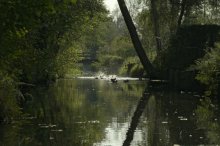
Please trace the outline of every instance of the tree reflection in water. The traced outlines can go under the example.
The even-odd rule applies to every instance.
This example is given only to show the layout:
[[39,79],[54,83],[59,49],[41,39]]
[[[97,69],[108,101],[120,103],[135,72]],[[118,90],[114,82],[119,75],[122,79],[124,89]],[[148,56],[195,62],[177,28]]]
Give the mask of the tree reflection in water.
[[[133,145],[132,141],[136,132],[138,128],[141,128],[142,132],[146,137],[144,139],[146,143],[145,144],[156,146],[160,146],[177,144],[184,145],[214,144],[220,144],[220,129],[219,116],[220,114],[217,101],[215,102],[209,98],[199,97],[200,101],[194,97],[190,95],[180,95],[173,93],[160,96],[157,92],[151,92],[151,94],[146,94],[146,89],[144,93],[140,99],[138,103],[135,111],[131,119],[129,128],[126,134],[126,138],[123,143],[123,146],[128,146]],[[145,119],[148,124],[143,124]],[[164,96],[169,96],[169,98],[164,98]]]
[[146,89],[143,95],[139,101],[136,109],[133,116],[131,121],[130,126],[126,134],[126,138],[123,144],[123,146],[129,146],[131,143],[133,139],[135,131],[139,122],[141,116],[145,108],[149,98],[147,98],[151,95],[147,94],[147,93]]
[[218,101],[214,101],[207,97],[204,99],[202,99],[200,104],[195,111],[197,120],[197,127],[200,129],[204,130],[206,136],[210,142],[210,143],[215,144],[220,144],[220,129],[219,116],[219,112]]
[[180,93],[171,91],[157,90],[149,90],[145,82],[135,81],[131,81],[128,83],[118,82],[116,85],[103,80],[60,80],[48,89],[40,88],[34,89],[33,94],[35,98],[22,108],[30,115],[29,120],[29,124],[25,122],[9,125],[0,125],[0,145],[12,146],[17,145],[27,146],[34,145],[43,145],[70,146],[74,145],[79,146],[106,146],[104,145],[118,146],[122,145],[127,146],[171,146],[175,144],[184,145],[215,145],[220,144],[220,131],[218,102],[213,102],[213,100],[199,96],[195,96],[191,93]]

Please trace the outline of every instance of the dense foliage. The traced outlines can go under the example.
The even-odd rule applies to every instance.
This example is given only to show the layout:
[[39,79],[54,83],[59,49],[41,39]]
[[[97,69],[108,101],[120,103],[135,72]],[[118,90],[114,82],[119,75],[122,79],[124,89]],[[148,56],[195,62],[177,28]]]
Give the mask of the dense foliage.
[[107,13],[101,0],[66,0],[62,1],[52,0],[28,1],[22,0],[1,0],[0,5],[0,22],[1,20],[0,29],[0,81],[1,89],[0,87],[1,115],[3,121],[5,117],[12,118],[12,113],[17,113],[13,111],[17,111],[16,100],[18,89],[16,85],[22,82],[37,84],[44,84],[44,85],[58,77],[62,76],[69,71],[74,72],[77,67],[76,63],[79,59],[78,52],[82,52],[82,46],[80,46],[81,37],[90,31],[95,27],[98,20],[102,19],[102,15]]
[[[25,100],[25,98],[19,90],[18,85],[42,84],[45,85],[55,80],[68,74],[74,75],[89,71],[87,64],[90,66],[90,71],[95,72],[101,71],[110,74],[118,74],[126,76],[134,76],[138,77],[146,75],[135,52],[132,42],[123,18],[117,8],[110,16],[105,8],[102,0],[40,0],[36,1],[14,0],[0,0],[0,7],[0,86],[0,105],[1,111],[0,116],[1,120],[10,119],[14,113],[20,114],[18,103],[19,100]],[[204,50],[198,56],[198,50],[202,50],[208,46],[213,47],[217,39],[213,41],[211,45],[207,44],[214,35],[219,36],[218,31],[210,32],[204,27],[193,33],[192,37],[187,37],[189,31],[193,29],[192,25],[200,26],[204,24],[209,25],[218,25],[220,22],[220,2],[216,0],[137,0],[126,0],[127,4],[143,46],[147,54],[149,59],[158,70],[166,70],[173,68],[183,70],[190,66],[194,61],[205,54]],[[217,47],[207,53],[205,57],[198,61],[197,68],[199,71],[197,78],[209,86],[215,80],[214,73],[218,68],[219,60],[217,59],[219,55]],[[189,48],[196,44],[195,51]],[[212,65],[204,65],[209,61]],[[182,44],[182,40],[187,41]],[[185,56],[181,54],[184,52]],[[186,55],[189,59],[185,58]],[[209,36],[206,36],[207,32]],[[201,35],[196,39],[198,35]]]
[[215,94],[220,91],[218,91],[220,70],[220,48],[219,44],[212,48],[208,49],[206,55],[202,58],[197,61],[195,67],[199,72],[196,78],[203,83],[209,87],[208,91],[207,92],[208,95],[213,94]]
[[[101,42],[96,46],[100,46],[97,49],[97,56],[98,62],[96,62],[92,65],[94,66],[96,70],[102,71],[108,74],[112,74],[112,73],[116,74],[119,73],[121,68],[127,65],[125,62],[129,62],[125,60],[127,60],[131,57],[135,57],[137,55],[136,54],[131,41],[127,30],[125,25],[123,21],[120,16],[116,21],[113,21],[113,19],[110,19],[106,22],[100,25],[94,35],[97,36],[99,35],[99,40],[101,40]],[[123,75],[127,75],[125,74],[124,74],[121,72]],[[136,62],[139,63],[139,61]]]
[[[218,6],[220,5],[219,1],[195,0],[197,1],[179,0],[175,0],[169,1],[165,0],[141,0],[137,1],[131,0],[127,0],[126,2],[140,37],[145,50],[149,58],[160,72],[171,68],[183,70],[187,69],[197,59],[201,57],[205,54],[204,49],[208,46],[212,46],[216,42],[218,33],[219,15],[220,11]],[[101,40],[101,44],[96,44],[96,49],[98,62],[93,63],[96,69],[109,73],[121,73],[122,75],[143,76],[143,72],[141,68],[140,63],[138,59],[132,59],[137,56],[135,51],[125,24],[123,18],[118,9],[116,9],[112,14],[112,19],[98,27],[93,36],[97,34],[102,37],[97,38],[95,42]],[[138,73],[131,73],[132,70]],[[131,69],[127,66],[132,66]]]
[[162,56],[164,60],[162,67],[165,68],[170,68],[182,70],[186,70],[191,64],[193,64],[196,59],[203,57],[205,53],[205,49],[208,47],[214,47],[214,45],[217,40],[219,31],[220,31],[220,27],[216,25],[192,25],[188,26],[184,26],[179,28],[176,34],[171,37],[169,46],[168,47],[164,53],[162,53]]

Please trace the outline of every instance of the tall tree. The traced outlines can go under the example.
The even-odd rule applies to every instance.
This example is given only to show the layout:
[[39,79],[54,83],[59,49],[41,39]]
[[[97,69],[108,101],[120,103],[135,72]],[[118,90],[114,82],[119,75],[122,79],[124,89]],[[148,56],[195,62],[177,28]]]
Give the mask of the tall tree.
[[186,0],[182,0],[181,5],[180,12],[178,20],[178,27],[180,27],[182,23],[183,17],[186,10],[186,3],[187,1]]
[[160,54],[162,48],[161,43],[160,28],[159,22],[158,19],[159,21],[159,16],[157,10],[157,5],[156,7],[157,0],[151,0],[151,14],[152,20],[154,27],[154,32],[157,48],[157,55],[161,55]]
[[132,42],[139,58],[144,68],[149,75],[151,77],[155,76],[155,70],[153,66],[149,60],[144,50],[140,40],[134,24],[128,10],[124,0],[117,0],[121,11],[123,16],[128,29],[132,40]]

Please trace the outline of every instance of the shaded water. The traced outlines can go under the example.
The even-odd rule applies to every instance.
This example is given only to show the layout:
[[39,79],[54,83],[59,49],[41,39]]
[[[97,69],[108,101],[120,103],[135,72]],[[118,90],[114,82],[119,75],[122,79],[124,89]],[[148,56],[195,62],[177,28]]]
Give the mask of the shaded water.
[[9,125],[0,126],[0,146],[119,146],[123,145],[142,146],[173,146],[174,144],[185,145],[197,145],[201,144],[208,145],[215,145],[220,144],[220,133],[219,112],[217,103],[212,101],[208,98],[203,98],[194,93],[179,93],[164,91],[163,90],[155,91],[150,90],[143,81],[129,81],[128,83],[120,82],[113,84],[105,80],[81,79],[70,79],[66,80],[60,80],[48,88],[37,88],[30,92],[34,95],[33,99],[30,98],[24,106],[24,111],[29,114],[27,118],[18,122],[15,122]]

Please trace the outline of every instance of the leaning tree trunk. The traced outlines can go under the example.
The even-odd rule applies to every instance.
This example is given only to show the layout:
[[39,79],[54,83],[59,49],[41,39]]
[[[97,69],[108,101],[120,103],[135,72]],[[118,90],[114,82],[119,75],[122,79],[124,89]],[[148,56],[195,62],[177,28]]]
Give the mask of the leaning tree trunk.
[[136,51],[141,62],[145,70],[149,75],[151,77],[155,76],[155,70],[148,58],[144,50],[137,33],[136,28],[129,13],[126,5],[124,0],[117,0],[121,11],[123,16],[128,29],[132,40],[132,42]]

